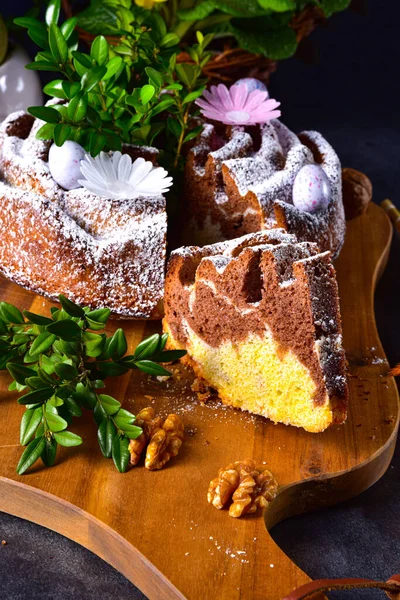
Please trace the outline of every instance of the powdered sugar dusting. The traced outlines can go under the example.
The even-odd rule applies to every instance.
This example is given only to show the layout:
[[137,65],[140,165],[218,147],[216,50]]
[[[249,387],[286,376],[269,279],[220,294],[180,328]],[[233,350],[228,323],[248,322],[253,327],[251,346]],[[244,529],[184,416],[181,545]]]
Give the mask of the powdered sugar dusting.
[[[0,195],[3,213],[0,225],[0,234],[7,243],[0,244],[0,271],[10,279],[34,291],[55,298],[60,292],[82,304],[93,306],[107,306],[116,314],[126,317],[144,318],[161,316],[160,303],[163,297],[166,248],[166,223],[165,200],[162,196],[122,200],[105,200],[80,189],[65,193],[50,176],[47,163],[48,143],[36,140],[35,136],[39,123],[32,121],[30,134],[22,140],[22,124],[26,117],[26,113],[13,113],[2,125],[0,131],[0,175],[3,180],[0,184]],[[150,148],[144,154],[157,155]],[[141,151],[132,147],[134,155]],[[21,137],[17,136],[19,124]]]

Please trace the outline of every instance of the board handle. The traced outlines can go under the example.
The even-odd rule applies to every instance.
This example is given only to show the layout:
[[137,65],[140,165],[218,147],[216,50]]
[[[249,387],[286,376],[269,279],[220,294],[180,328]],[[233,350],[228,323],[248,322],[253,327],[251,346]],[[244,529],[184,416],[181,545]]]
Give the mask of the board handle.
[[305,600],[310,599],[317,593],[323,593],[338,590],[367,589],[374,588],[385,591],[388,597],[392,600],[400,600],[400,574],[392,576],[387,582],[378,582],[371,580],[355,578],[351,579],[332,579],[318,580],[308,583],[293,591],[288,595],[281,600]]

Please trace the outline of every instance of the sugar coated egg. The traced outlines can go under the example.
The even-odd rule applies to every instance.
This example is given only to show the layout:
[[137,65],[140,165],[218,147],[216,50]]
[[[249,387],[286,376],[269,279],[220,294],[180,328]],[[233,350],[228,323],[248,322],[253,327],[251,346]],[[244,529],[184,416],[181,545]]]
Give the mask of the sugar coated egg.
[[293,204],[301,211],[312,213],[319,210],[327,208],[329,204],[331,196],[331,190],[329,180],[327,176],[321,167],[312,163],[301,168],[295,178],[292,193]]
[[234,86],[235,85],[245,84],[249,92],[256,90],[264,91],[268,91],[267,88],[263,82],[255,78],[242,78],[235,82]]
[[67,140],[61,147],[53,143],[49,151],[48,165],[51,175],[58,185],[66,190],[71,190],[81,187],[77,180],[84,179],[80,169],[80,162],[84,157],[86,153],[83,147],[75,142]]

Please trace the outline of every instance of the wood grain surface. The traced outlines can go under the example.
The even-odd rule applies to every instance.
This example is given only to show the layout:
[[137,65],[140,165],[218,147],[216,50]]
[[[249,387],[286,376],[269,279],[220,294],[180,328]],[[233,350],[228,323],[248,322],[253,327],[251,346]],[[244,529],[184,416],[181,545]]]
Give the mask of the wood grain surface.
[[[133,412],[152,404],[163,414],[176,411],[184,418],[186,435],[181,453],[162,471],[150,472],[139,466],[122,475],[116,472],[113,464],[102,457],[96,441],[96,428],[89,413],[70,427],[84,438],[84,444],[78,448],[61,449],[56,466],[48,470],[37,464],[22,478],[14,472],[21,452],[18,442],[20,420],[24,409],[16,403],[16,394],[7,391],[9,380],[5,373],[0,378],[0,510],[33,521],[67,536],[93,551],[118,569],[151,599],[230,600],[278,600],[309,579],[275,544],[267,531],[276,523],[290,515],[333,504],[356,495],[378,480],[388,467],[394,448],[398,425],[398,396],[394,379],[388,376],[388,366],[376,329],[373,308],[373,298],[376,282],[386,263],[392,232],[391,224],[382,209],[372,204],[367,214],[349,222],[345,246],[337,263],[344,331],[344,342],[349,363],[350,407],[347,423],[318,435],[281,425],[222,406],[217,401],[201,406],[190,388],[191,374],[174,366],[175,380],[161,383],[137,372],[109,381],[108,390]],[[237,520],[207,504],[206,495],[209,482],[223,465],[245,458],[254,458],[272,471],[280,484],[279,495],[262,515],[245,517]],[[48,311],[50,303],[1,278],[0,298],[35,312]],[[132,349],[146,335],[156,331],[159,325],[132,321],[123,323]],[[122,324],[110,322],[110,330]]]

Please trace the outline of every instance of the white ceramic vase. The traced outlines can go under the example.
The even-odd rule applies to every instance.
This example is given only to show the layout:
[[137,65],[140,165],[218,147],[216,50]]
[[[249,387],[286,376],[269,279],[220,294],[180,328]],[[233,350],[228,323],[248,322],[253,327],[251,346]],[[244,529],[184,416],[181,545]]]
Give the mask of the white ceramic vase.
[[0,66],[0,120],[4,119],[9,113],[20,110],[25,110],[30,106],[43,104],[43,98],[41,85],[39,77],[36,71],[32,71],[25,69],[25,65],[31,62],[28,55],[22,48],[11,43],[11,47],[5,61]]

